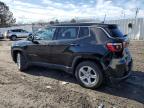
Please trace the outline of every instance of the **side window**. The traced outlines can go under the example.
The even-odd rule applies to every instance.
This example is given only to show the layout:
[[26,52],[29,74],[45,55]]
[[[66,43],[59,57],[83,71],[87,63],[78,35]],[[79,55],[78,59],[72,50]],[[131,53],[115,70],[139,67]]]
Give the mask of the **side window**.
[[22,30],[21,28],[21,32],[25,33],[29,33],[25,30]]
[[107,35],[104,30],[100,28],[92,27],[91,29],[94,36],[95,36],[96,40],[100,42],[100,41],[103,42],[107,40]]
[[10,32],[16,32],[14,30],[10,30]]
[[103,36],[107,36],[107,35],[104,31],[103,29],[99,28],[95,28],[95,31],[96,35],[100,37],[101,36],[102,37]]
[[57,40],[70,39],[76,39],[78,34],[79,27],[60,27],[58,30],[57,37],[56,38]]
[[18,32],[22,33],[24,31],[22,29],[18,29]]
[[13,32],[20,32],[16,29],[14,30],[10,30]]
[[16,29],[15,32],[21,32],[21,29]]
[[90,32],[89,27],[81,27],[79,33],[79,38],[86,37],[90,35]]
[[52,40],[53,38],[53,36],[55,32],[56,28],[48,28],[38,31],[34,36],[36,41],[37,40]]

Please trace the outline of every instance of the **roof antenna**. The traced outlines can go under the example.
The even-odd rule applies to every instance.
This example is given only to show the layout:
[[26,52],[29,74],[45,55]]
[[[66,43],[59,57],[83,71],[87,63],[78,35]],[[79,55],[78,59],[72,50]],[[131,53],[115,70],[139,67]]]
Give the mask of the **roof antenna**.
[[105,13],[104,19],[102,23],[105,23],[106,17],[107,15]]

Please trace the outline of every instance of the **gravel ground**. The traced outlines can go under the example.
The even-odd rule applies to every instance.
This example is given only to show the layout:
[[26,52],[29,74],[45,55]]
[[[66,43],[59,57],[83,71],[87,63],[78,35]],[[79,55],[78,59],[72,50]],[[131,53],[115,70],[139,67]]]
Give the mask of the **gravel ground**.
[[100,88],[95,90],[86,89],[78,85],[75,78],[63,72],[58,71],[40,67],[34,67],[30,68],[27,72],[19,72],[16,66],[13,62],[11,58],[10,51],[10,46],[12,42],[7,40],[2,40],[4,41],[0,41],[0,108],[98,108],[99,105],[104,105],[104,108],[144,108],[144,41],[131,41],[130,48],[134,61],[133,75],[126,81],[116,85],[108,84],[110,85],[104,85]]

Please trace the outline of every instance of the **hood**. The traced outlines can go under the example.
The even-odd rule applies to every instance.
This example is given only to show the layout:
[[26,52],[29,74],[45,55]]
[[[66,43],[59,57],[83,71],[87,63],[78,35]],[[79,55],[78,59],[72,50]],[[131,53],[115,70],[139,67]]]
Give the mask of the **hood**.
[[32,43],[32,42],[27,40],[26,38],[25,40],[22,40],[16,41],[12,44],[12,48],[14,46],[20,46],[31,45]]

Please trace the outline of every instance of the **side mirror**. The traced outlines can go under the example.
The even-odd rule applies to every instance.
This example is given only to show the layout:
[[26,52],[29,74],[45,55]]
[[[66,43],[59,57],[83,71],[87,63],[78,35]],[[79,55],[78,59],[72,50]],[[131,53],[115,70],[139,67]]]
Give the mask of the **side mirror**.
[[36,44],[39,44],[39,42],[34,40],[34,36],[31,34],[30,34],[27,39],[30,41],[31,41]]
[[34,36],[31,34],[30,34],[27,39],[30,41],[33,41],[34,40]]

